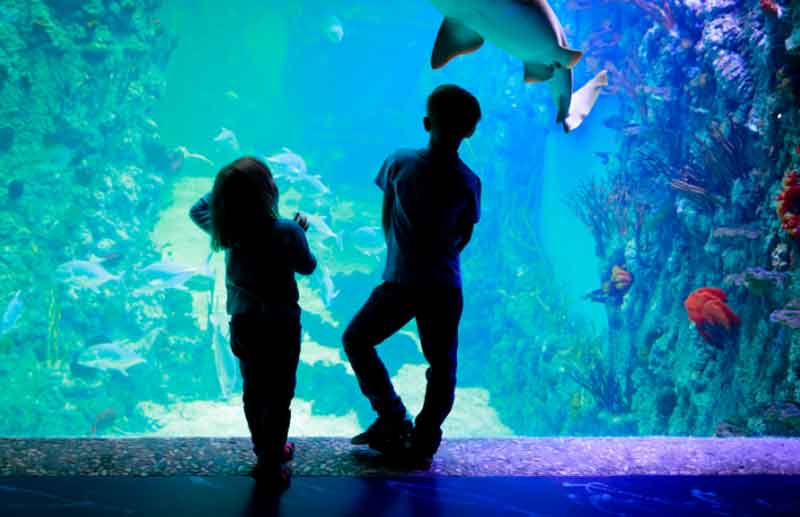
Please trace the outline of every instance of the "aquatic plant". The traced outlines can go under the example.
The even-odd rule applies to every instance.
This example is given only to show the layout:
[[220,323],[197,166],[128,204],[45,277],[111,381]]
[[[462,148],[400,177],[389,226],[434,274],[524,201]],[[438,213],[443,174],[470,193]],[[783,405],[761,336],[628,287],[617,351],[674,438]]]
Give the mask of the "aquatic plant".
[[61,312],[57,289],[54,288],[49,291],[49,298],[47,322],[47,334],[45,351],[47,364],[52,365],[61,358],[61,353],[59,343]]
[[629,211],[635,208],[634,193],[632,188],[627,184],[622,176],[616,176],[610,183],[594,178],[587,180],[574,189],[565,202],[578,218],[582,222],[589,228],[596,242],[598,256],[603,256],[607,247],[614,239],[630,235],[633,225],[638,228],[641,224],[641,217],[632,225]]
[[745,128],[741,125],[729,120],[727,135],[719,122],[713,121],[708,128],[708,136],[704,138],[696,136],[697,145],[694,155],[696,161],[702,168],[710,188],[719,194],[727,195],[734,181],[749,169],[750,160],[747,154]]
[[675,18],[669,1],[663,0],[665,1],[658,2],[654,0],[629,0],[634,4],[646,12],[669,31],[673,31],[676,26]]
[[596,352],[583,360],[582,366],[575,366],[568,373],[570,379],[590,393],[597,406],[613,414],[625,413],[630,410],[630,401],[625,396],[621,384],[609,362],[602,354]]

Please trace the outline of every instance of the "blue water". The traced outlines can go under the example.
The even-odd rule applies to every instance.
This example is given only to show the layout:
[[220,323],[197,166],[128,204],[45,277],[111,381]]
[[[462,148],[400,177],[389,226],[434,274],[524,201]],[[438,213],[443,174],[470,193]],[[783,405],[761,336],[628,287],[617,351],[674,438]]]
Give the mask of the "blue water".
[[[596,258],[592,234],[573,212],[574,190],[591,178],[604,178],[608,169],[597,154],[620,151],[620,133],[602,123],[620,112],[620,93],[602,95],[584,124],[568,135],[555,122],[556,111],[546,84],[524,84],[521,61],[488,41],[479,51],[453,60],[441,70],[431,70],[430,55],[443,16],[428,0],[345,1],[163,0],[156,9],[136,5],[136,31],[124,29],[112,11],[66,15],[37,2],[67,40],[87,45],[77,34],[100,24],[123,45],[138,39],[172,49],[160,64],[119,52],[101,68],[80,52],[67,51],[64,69],[96,70],[83,96],[74,93],[64,111],[91,128],[102,127],[88,105],[92,96],[110,103],[99,110],[118,111],[122,126],[102,126],[124,143],[81,149],[60,162],[55,184],[37,187],[35,165],[21,165],[26,191],[7,209],[27,214],[42,200],[48,223],[37,227],[32,217],[12,223],[27,226],[31,245],[15,244],[0,275],[0,308],[11,307],[0,336],[0,379],[16,386],[0,398],[0,435],[246,434],[240,403],[241,378],[228,344],[221,255],[209,257],[208,239],[188,218],[189,207],[210,188],[218,168],[246,153],[266,160],[289,149],[330,192],[320,195],[307,184],[280,179],[282,216],[298,210],[323,217],[342,244],[311,229],[308,240],[333,282],[326,297],[321,271],[300,282],[304,337],[292,434],[352,435],[373,419],[339,344],[345,326],[380,280],[386,252],[363,229],[379,226],[381,194],[372,181],[385,157],[398,148],[425,147],[428,138],[422,126],[426,96],[439,84],[455,83],[471,91],[481,102],[484,117],[460,155],[483,180],[483,217],[462,257],[465,297],[456,406],[444,429],[448,437],[610,432],[594,416],[603,409],[569,373],[586,366],[586,357],[606,353],[607,306],[585,300],[584,294],[600,287],[608,265]],[[599,1],[594,9],[573,10],[566,2],[552,1],[573,45],[588,52],[574,70],[576,90],[597,73],[586,65],[594,55],[587,38],[606,19],[635,25],[639,34],[649,26],[634,9]],[[379,349],[411,410],[418,409],[424,389],[424,364],[413,323]],[[185,148],[188,154],[179,166],[156,168],[123,140],[124,131],[154,135],[165,149]],[[27,92],[21,85],[0,90],[3,107],[54,103],[64,86],[53,72]],[[0,28],[35,43],[43,38],[11,9],[0,9]],[[32,118],[17,125],[15,144],[34,154],[42,144],[25,135],[42,133],[48,123]],[[112,184],[134,181],[136,194],[101,200],[95,195],[106,176]],[[622,69],[640,35],[604,50],[602,58]],[[150,278],[144,267],[161,261],[187,268],[187,277]],[[152,85],[153,94],[133,101],[121,94],[115,102],[99,77],[123,89]],[[57,266],[76,259],[89,268],[100,259],[104,272],[52,275]],[[38,71],[50,59],[33,45],[22,51],[24,63]],[[66,220],[93,235],[83,240],[80,231],[49,222],[51,218]],[[214,139],[224,128],[234,133],[239,147]],[[87,182],[65,180],[95,167]],[[114,355],[89,362],[87,349]],[[138,84],[127,84],[124,74],[142,74]],[[19,71],[6,76],[18,82]]]

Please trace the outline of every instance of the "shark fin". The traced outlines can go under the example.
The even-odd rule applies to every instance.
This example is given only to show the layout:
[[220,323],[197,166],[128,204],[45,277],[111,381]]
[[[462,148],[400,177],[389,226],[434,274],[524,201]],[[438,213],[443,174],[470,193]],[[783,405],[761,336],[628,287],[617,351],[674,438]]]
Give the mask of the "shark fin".
[[535,63],[524,63],[524,79],[526,83],[534,83],[543,82],[549,80],[553,77],[554,71],[552,66]]
[[556,122],[560,124],[567,118],[570,112],[570,107],[571,103],[573,79],[571,70],[564,68],[559,68],[554,71],[552,80],[548,82],[551,90],[552,96],[558,111]]
[[479,34],[460,22],[452,18],[445,18],[440,28],[434,47],[431,60],[432,68],[437,69],[442,67],[455,57],[473,52],[483,45],[484,40]]
[[563,47],[559,47],[559,50],[557,54],[557,60],[560,65],[567,69],[571,69],[579,62],[583,55],[583,52],[578,50]]
[[591,111],[599,97],[601,88],[608,85],[608,74],[606,70],[603,70],[576,92],[572,96],[569,114],[563,122],[565,132],[569,132],[579,127]]

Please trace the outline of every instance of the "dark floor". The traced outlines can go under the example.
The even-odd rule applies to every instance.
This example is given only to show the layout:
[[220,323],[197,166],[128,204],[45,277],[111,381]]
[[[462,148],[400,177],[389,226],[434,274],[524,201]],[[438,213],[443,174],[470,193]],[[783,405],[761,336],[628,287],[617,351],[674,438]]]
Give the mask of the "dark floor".
[[427,517],[514,516],[664,515],[669,516],[721,515],[798,515],[800,511],[800,478],[784,476],[648,476],[585,478],[531,477],[448,477],[366,478],[344,477],[297,477],[288,491],[280,498],[259,493],[252,479],[245,477],[36,477],[0,479],[0,516],[95,516],[138,515],[151,517],[269,515],[294,516],[402,516],[423,515]]
[[550,515],[690,516],[699,515],[800,515],[800,439],[714,439],[649,437],[645,438],[538,438],[445,440],[430,472],[406,471],[364,448],[353,447],[343,438],[297,438],[297,455],[292,464],[296,476],[289,491],[278,499],[256,490],[253,479],[243,476],[254,460],[247,438],[0,439],[0,516],[111,516],[120,515],[167,516],[307,515],[324,517],[349,516],[439,516]]

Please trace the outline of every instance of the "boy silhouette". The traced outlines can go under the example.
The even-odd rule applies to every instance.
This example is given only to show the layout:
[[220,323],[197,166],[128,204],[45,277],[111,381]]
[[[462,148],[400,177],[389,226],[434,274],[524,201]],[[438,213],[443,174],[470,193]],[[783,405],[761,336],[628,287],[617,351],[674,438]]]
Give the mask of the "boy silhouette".
[[[474,224],[479,221],[481,181],[460,158],[458,152],[461,142],[472,135],[481,117],[480,105],[473,95],[456,85],[441,85],[427,98],[427,113],[423,120],[424,128],[430,135],[427,149],[397,151],[385,160],[375,181],[383,191],[382,223],[387,243],[387,261],[383,276],[384,282],[376,288],[345,330],[343,337],[344,348],[363,392],[379,416],[364,433],[352,438],[352,444],[365,444],[385,454],[411,461],[414,467],[428,469],[441,441],[441,426],[453,407],[456,382],[458,328],[463,305],[459,255],[471,239]],[[423,407],[413,424],[375,348],[412,319],[416,320],[423,353],[429,364],[426,374],[427,384]]]

